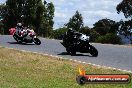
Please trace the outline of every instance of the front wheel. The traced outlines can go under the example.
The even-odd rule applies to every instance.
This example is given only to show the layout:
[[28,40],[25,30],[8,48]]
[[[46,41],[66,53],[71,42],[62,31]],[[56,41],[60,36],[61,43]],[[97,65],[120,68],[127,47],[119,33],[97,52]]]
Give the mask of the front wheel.
[[36,45],[40,45],[41,43],[41,42],[38,38],[34,38],[33,40]]
[[95,57],[99,56],[98,55],[98,52],[96,48],[95,47],[91,45],[90,48],[90,54]]
[[16,34],[14,34],[13,37],[17,42],[21,44],[22,42],[23,41],[19,40]]
[[13,37],[18,43],[18,39],[14,33]]

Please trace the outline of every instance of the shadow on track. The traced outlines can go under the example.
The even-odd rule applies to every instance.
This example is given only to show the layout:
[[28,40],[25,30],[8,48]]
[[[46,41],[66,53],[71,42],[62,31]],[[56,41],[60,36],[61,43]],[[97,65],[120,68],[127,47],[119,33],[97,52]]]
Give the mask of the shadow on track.
[[[81,53],[77,54],[79,53],[76,54],[71,56],[83,56],[94,57],[89,55],[83,54],[79,54]],[[60,55],[70,55],[66,52],[61,52],[63,53],[57,54]]]
[[36,44],[30,43],[24,43],[12,42],[6,42],[10,44],[15,44],[26,45],[34,45]]

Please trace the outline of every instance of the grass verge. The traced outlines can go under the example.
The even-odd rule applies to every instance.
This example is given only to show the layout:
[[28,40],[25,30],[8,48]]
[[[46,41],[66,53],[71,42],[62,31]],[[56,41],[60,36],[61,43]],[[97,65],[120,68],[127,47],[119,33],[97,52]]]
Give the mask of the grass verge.
[[[76,83],[76,75],[78,74],[78,70],[77,68],[80,63],[63,59],[55,58],[38,54],[24,52],[16,50],[4,48],[5,47],[1,47],[0,50],[0,88],[69,88],[67,87],[72,88],[132,88],[132,82],[129,84],[90,84],[81,86]],[[86,64],[82,64],[86,71],[90,74],[121,74],[125,74],[125,72],[109,69],[98,67]],[[132,78],[132,74],[130,74],[131,76]]]

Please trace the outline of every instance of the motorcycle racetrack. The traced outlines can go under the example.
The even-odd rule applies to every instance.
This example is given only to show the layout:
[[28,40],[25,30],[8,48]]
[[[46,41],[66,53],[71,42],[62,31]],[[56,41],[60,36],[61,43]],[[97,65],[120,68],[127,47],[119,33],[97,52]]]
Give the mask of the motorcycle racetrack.
[[11,48],[28,51],[41,53],[51,55],[62,57],[66,59],[70,59],[79,61],[93,64],[103,66],[115,68],[132,72],[132,47],[128,46],[112,45],[108,44],[101,44],[95,43],[91,45],[95,46],[98,51],[99,52],[98,57],[93,57],[89,54],[85,53],[87,54],[81,53],[77,53],[77,55],[73,56],[67,54],[65,48],[60,44],[60,40],[55,40],[42,38],[38,38],[41,40],[41,45],[36,45],[32,43],[24,44],[19,44],[14,40],[12,36],[8,35],[0,35],[0,46]]

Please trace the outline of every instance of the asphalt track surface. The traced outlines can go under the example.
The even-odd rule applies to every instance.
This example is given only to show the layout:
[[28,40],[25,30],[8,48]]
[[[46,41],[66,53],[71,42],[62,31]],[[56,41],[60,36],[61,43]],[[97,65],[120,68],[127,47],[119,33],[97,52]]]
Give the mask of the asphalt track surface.
[[41,53],[63,57],[66,59],[70,59],[79,61],[83,62],[90,63],[103,66],[115,68],[123,70],[132,71],[132,47],[128,46],[130,47],[124,46],[114,45],[98,44],[91,44],[94,46],[98,49],[99,53],[98,57],[93,57],[89,54],[76,53],[78,54],[74,56],[72,56],[67,54],[65,48],[61,45],[59,40],[55,40],[40,38],[40,39],[42,43],[41,45],[36,45],[31,43],[29,44],[19,44],[14,40],[12,36],[6,35],[0,35],[0,46],[12,48],[16,49],[29,51]]

